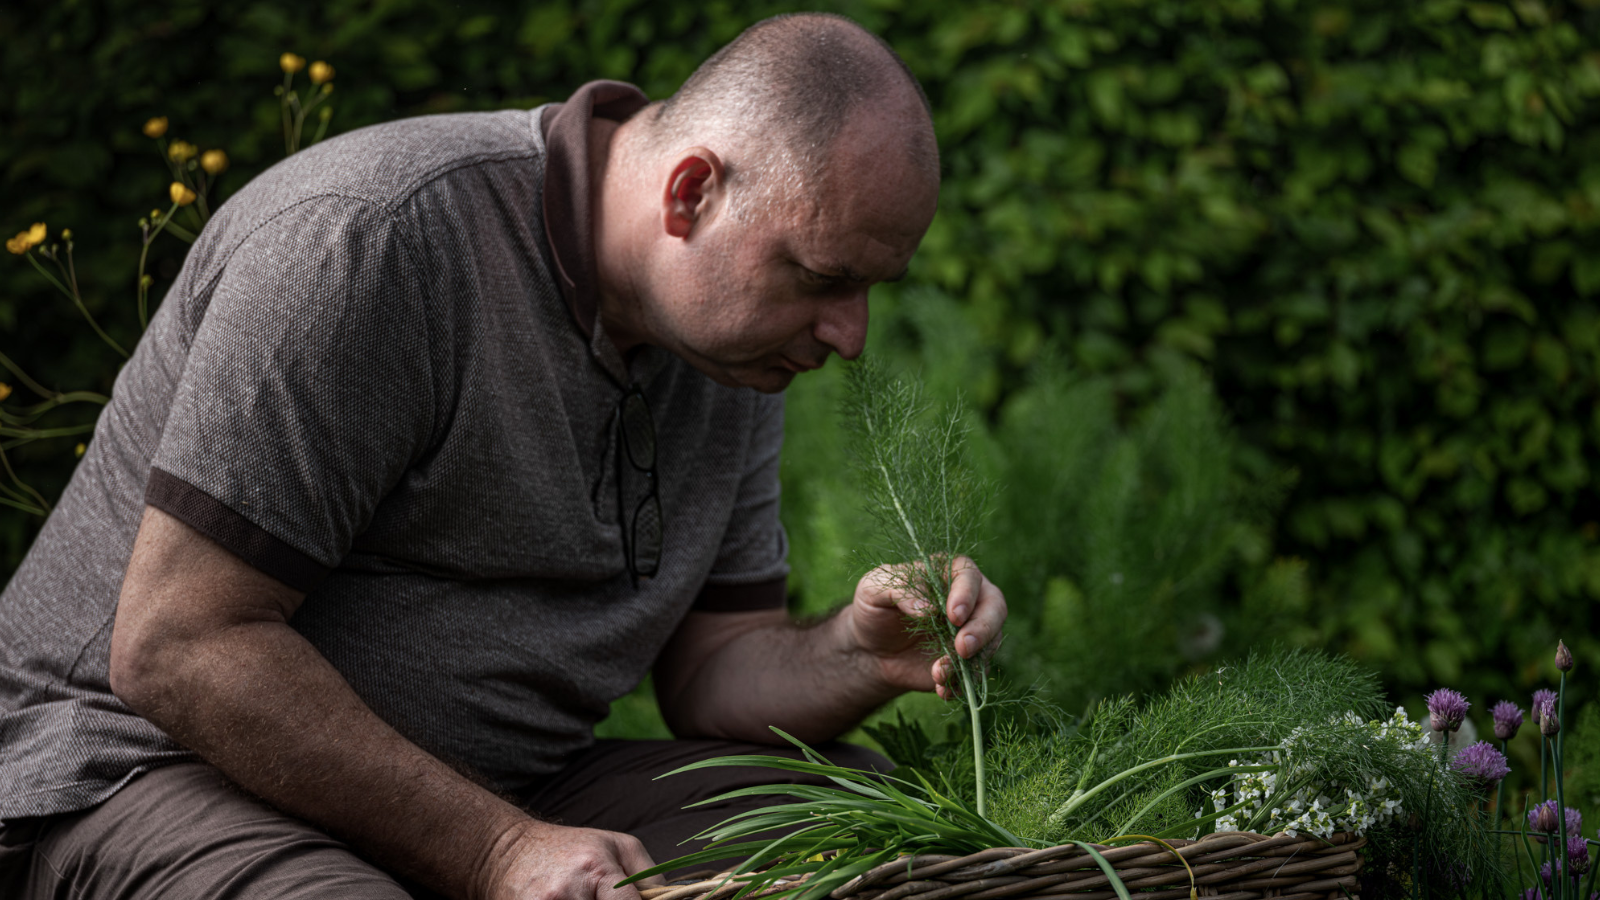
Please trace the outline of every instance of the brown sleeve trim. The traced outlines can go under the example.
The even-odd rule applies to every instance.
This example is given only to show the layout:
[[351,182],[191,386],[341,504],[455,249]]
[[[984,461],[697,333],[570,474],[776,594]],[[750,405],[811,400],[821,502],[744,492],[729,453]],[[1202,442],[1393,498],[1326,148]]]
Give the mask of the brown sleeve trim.
[[708,584],[703,587],[692,608],[695,612],[746,612],[785,608],[787,604],[787,579],[781,577],[769,581],[751,584],[725,585]]
[[301,592],[309,592],[332,570],[270,534],[209,494],[178,477],[153,466],[147,484],[145,501],[148,505],[174,516],[262,572]]

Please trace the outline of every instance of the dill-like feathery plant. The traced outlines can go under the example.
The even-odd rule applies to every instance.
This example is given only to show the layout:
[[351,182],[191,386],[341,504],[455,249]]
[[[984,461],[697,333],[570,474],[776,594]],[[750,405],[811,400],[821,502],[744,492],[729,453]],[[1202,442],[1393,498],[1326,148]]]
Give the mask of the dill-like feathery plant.
[[[1045,846],[1076,840],[1099,842],[1128,833],[1168,838],[1210,833],[1224,816],[1241,815],[1240,830],[1266,830],[1273,811],[1304,786],[1344,785],[1359,790],[1381,778],[1400,802],[1405,823],[1371,830],[1378,865],[1420,866],[1416,877],[1438,881],[1444,871],[1471,871],[1474,892],[1502,879],[1485,817],[1478,816],[1482,793],[1430,751],[1418,750],[1399,739],[1377,739],[1373,725],[1393,713],[1373,675],[1346,658],[1310,651],[1268,650],[1202,675],[1182,679],[1164,693],[1140,703],[1127,696],[1101,701],[1086,722],[1073,723],[1045,708],[994,728],[988,755],[993,791],[990,816],[999,826]],[[1276,755],[1279,793],[1247,808],[1212,809],[1206,791]],[[1292,761],[1281,753],[1287,740],[1293,747]]]
[[967,707],[973,750],[973,773],[976,813],[985,815],[986,797],[981,711],[989,698],[989,680],[983,656],[963,660],[953,644],[958,630],[945,612],[957,556],[972,556],[992,491],[964,455],[966,430],[959,408],[935,411],[923,398],[917,381],[890,376],[874,359],[865,358],[848,367],[844,419],[851,436],[851,450],[865,508],[876,523],[875,540],[857,551],[867,567],[890,562],[895,586],[915,600],[921,612],[907,618],[907,626],[922,639],[933,657],[945,656],[952,662],[953,691]]

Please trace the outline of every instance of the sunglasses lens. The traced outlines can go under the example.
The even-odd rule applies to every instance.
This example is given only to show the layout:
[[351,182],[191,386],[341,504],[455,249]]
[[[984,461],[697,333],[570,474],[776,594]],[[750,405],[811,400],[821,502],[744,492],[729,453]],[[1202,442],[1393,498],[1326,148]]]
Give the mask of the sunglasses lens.
[[663,530],[662,513],[658,497],[653,492],[643,500],[635,510],[632,526],[633,537],[632,546],[634,569],[639,575],[650,576],[655,574],[658,568],[662,545]]
[[621,412],[621,421],[624,443],[630,460],[637,469],[646,470],[654,468],[656,461],[656,443],[653,422],[647,405],[642,395],[630,394],[623,401]]

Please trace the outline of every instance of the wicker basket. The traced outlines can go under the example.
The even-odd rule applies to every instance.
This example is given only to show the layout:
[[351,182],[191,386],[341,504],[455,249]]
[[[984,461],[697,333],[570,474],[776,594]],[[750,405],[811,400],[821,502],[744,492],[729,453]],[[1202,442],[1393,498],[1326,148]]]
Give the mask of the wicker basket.
[[[1329,839],[1229,832],[1209,835],[1196,841],[1177,839],[1167,841],[1188,864],[1187,869],[1168,848],[1152,843],[1096,848],[1113,867],[1127,889],[1141,900],[1175,900],[1196,895],[1221,900],[1346,900],[1355,900],[1365,838],[1339,832]],[[829,895],[835,900],[1110,900],[1117,896],[1097,863],[1076,844],[1043,849],[995,848],[962,857],[931,855],[903,858],[878,867],[842,885]],[[643,900],[724,900],[747,883],[727,880],[724,873],[683,883],[641,890]]]

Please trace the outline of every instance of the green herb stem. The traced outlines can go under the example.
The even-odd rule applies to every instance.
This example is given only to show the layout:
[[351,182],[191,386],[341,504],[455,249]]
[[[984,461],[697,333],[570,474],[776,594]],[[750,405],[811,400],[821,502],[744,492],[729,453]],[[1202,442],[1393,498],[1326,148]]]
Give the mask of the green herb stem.
[[1186,759],[1201,758],[1212,756],[1265,752],[1282,749],[1276,746],[1259,746],[1255,747],[1231,748],[1168,755],[1133,766],[1107,778],[1086,792],[1073,795],[1046,820],[1053,826],[1058,826],[1086,802],[1115,784],[1146,770]]
[[1561,738],[1565,729],[1560,710],[1563,704],[1566,674],[1562,671],[1558,693],[1557,722],[1563,724],[1552,742],[1552,764],[1554,769],[1557,798],[1557,815],[1559,842],[1554,852],[1556,863],[1552,863],[1552,892],[1557,900],[1563,900],[1569,892],[1567,882],[1570,875],[1571,865],[1567,850],[1568,837],[1564,801],[1564,763]]

